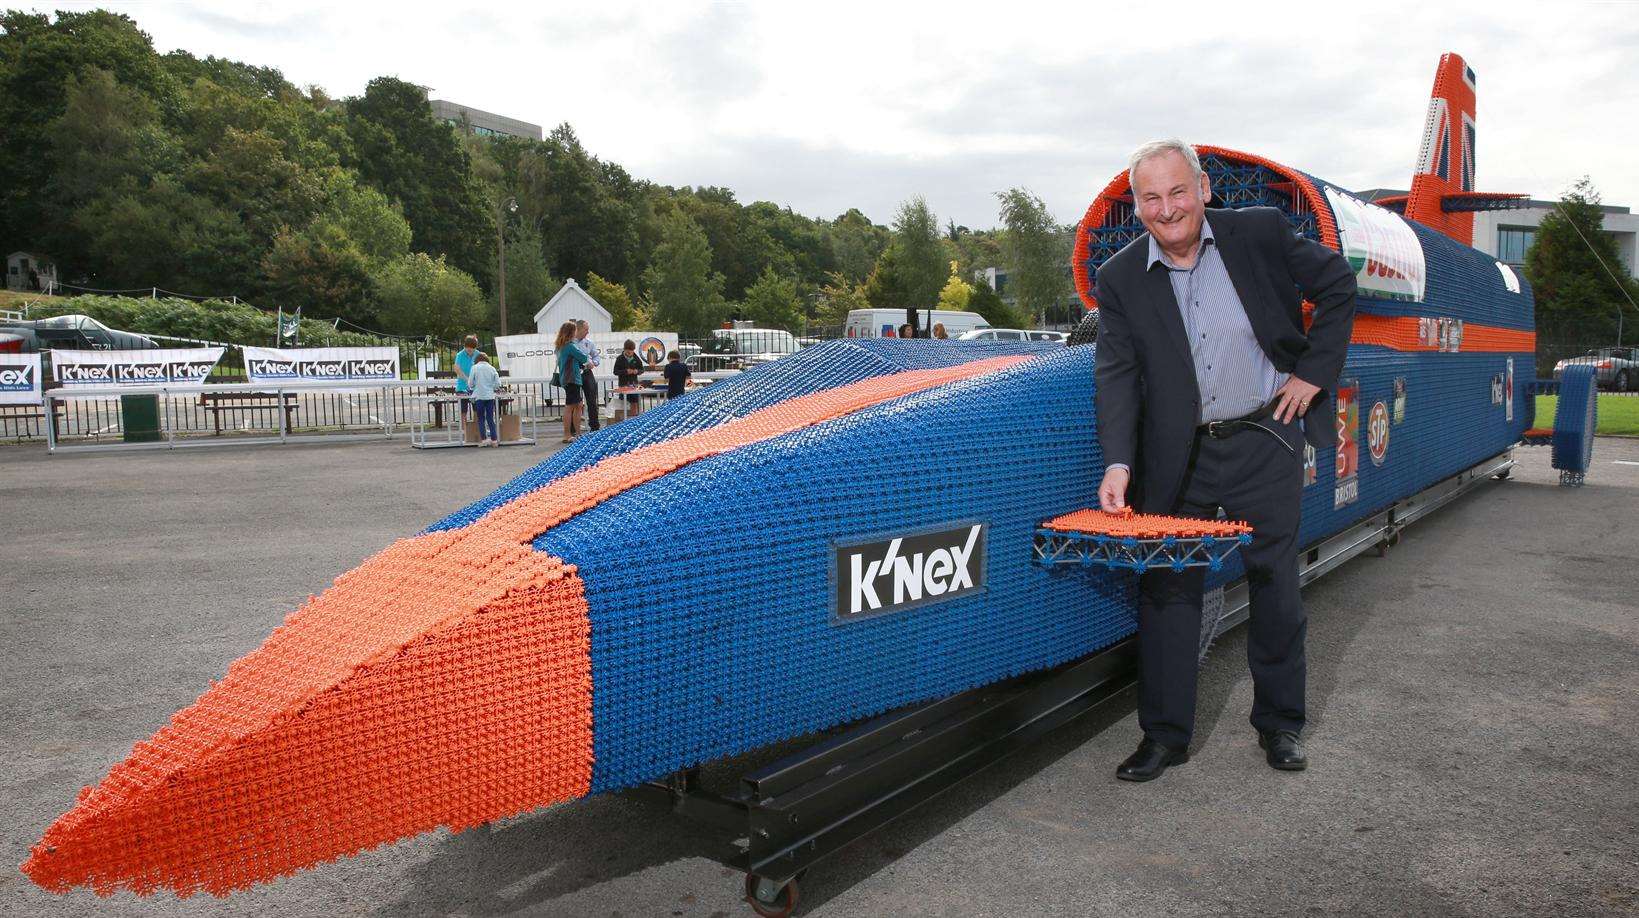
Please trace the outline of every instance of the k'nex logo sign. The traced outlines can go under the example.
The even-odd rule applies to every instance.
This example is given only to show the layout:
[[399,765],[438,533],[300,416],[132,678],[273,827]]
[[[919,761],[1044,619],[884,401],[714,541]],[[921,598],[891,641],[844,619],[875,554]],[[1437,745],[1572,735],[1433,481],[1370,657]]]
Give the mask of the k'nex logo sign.
[[254,378],[298,378],[296,360],[270,359],[261,358],[248,361],[248,375]]
[[337,380],[396,379],[395,363],[391,360],[346,358],[299,360],[275,358],[254,358],[249,363],[249,375],[257,379],[328,379]]
[[896,612],[924,604],[956,598],[983,589],[985,582],[985,563],[987,524],[978,523],[929,533],[922,533],[863,543],[836,545],[834,559],[835,582],[833,620],[838,622]]
[[114,370],[112,365],[106,364],[76,364],[61,365],[57,370],[57,375],[60,381],[66,384],[73,383],[112,383],[114,379]]
[[12,392],[19,391],[32,391],[34,386],[34,368],[29,366],[13,366],[0,368],[0,391]]

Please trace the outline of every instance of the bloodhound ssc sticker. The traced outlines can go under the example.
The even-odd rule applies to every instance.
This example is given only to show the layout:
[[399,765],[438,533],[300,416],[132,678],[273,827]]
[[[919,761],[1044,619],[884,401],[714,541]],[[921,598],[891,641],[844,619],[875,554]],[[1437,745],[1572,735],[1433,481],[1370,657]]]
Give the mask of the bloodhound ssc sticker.
[[1384,401],[1377,401],[1372,407],[1369,415],[1367,428],[1369,453],[1374,466],[1382,466],[1385,460],[1390,433],[1389,411]]
[[1405,418],[1406,402],[1406,377],[1398,377],[1394,379],[1393,392],[1393,423],[1397,425],[1403,422]]

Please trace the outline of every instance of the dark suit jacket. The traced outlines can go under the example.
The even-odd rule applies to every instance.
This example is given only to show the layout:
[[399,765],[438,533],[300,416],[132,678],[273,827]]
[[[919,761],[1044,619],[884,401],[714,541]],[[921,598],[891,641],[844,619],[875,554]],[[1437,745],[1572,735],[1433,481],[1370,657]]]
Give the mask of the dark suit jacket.
[[[1128,501],[1141,512],[1170,513],[1178,501],[1200,412],[1199,389],[1180,311],[1165,266],[1147,269],[1149,236],[1146,232],[1111,258],[1097,271],[1096,290],[1100,316],[1095,365],[1098,433],[1105,463],[1125,463],[1134,471]],[[1330,395],[1345,361],[1355,307],[1356,280],[1348,261],[1333,250],[1294,234],[1284,215],[1274,208],[1258,207],[1235,210],[1207,209],[1217,247],[1258,342],[1275,368],[1322,388],[1305,415],[1305,438],[1323,458],[1336,446],[1335,411]],[[1304,297],[1316,304],[1312,324],[1306,336],[1300,306]]]

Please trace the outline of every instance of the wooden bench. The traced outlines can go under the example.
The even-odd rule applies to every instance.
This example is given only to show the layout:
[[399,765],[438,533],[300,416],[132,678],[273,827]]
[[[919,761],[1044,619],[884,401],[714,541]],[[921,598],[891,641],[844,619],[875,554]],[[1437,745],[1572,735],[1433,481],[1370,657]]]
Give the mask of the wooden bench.
[[264,392],[207,392],[200,395],[199,404],[207,411],[212,413],[216,435],[222,433],[222,413],[227,411],[276,410],[282,406],[284,410],[284,430],[289,431],[293,426],[293,414],[297,407],[297,393],[291,392],[279,393]]

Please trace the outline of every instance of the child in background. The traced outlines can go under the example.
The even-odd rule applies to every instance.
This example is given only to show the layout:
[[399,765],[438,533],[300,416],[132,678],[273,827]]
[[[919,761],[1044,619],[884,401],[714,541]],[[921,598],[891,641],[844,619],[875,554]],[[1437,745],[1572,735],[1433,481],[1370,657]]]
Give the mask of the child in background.
[[490,363],[487,353],[478,352],[475,357],[472,367],[468,374],[472,404],[475,412],[479,434],[479,446],[498,446],[498,436],[496,415],[497,401],[497,390],[500,384],[498,373]]
[[663,374],[667,382],[667,399],[675,398],[684,394],[686,384],[692,375],[687,365],[682,362],[679,351],[671,350],[668,354],[668,363],[663,370]]

